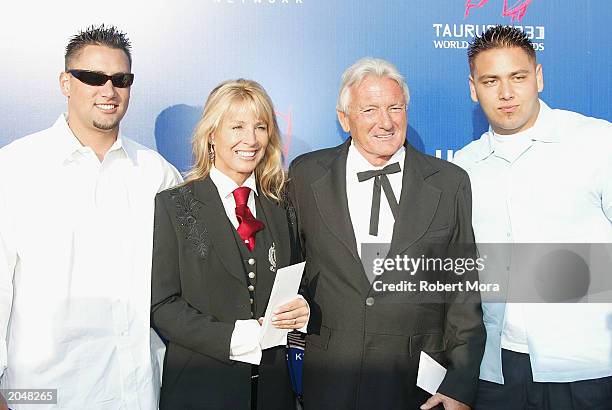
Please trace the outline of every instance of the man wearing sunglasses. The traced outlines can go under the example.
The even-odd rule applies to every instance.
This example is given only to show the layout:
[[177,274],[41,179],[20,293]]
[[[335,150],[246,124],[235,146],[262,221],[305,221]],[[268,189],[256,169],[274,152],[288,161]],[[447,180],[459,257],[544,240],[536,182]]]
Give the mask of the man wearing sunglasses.
[[[123,136],[118,128],[127,110],[134,76],[131,72],[130,42],[116,27],[101,26],[89,28],[73,37],[66,48],[65,68],[59,77],[60,90],[67,97],[67,113],[61,115],[51,128],[17,140],[0,150],[0,368],[2,389],[57,390],[23,395],[4,390],[12,410],[24,408],[15,399],[38,400],[36,409],[156,409],[160,382],[158,361],[151,343],[164,347],[149,326],[150,276],[154,199],[156,193],[181,181],[177,171],[158,154]],[[0,410],[8,407],[0,400]]]

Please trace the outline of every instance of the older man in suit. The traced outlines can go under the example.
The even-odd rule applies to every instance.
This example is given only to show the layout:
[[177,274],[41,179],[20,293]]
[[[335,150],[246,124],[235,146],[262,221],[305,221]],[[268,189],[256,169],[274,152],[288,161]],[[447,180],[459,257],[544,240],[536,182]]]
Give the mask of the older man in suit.
[[[423,292],[391,291],[382,285],[396,285],[411,277],[407,272],[393,271],[374,277],[362,262],[362,245],[370,243],[389,244],[388,259],[398,256],[420,257],[448,253],[455,244],[473,249],[470,184],[466,173],[454,165],[420,153],[406,142],[408,90],[402,76],[392,64],[383,60],[369,58],[360,60],[344,72],[337,106],[338,120],[350,137],[339,146],[306,154],[296,159],[290,167],[291,195],[296,212],[302,244],[307,262],[302,292],[311,306],[303,376],[305,409],[408,409],[423,408],[468,409],[474,397],[485,338],[481,310],[477,295],[458,292],[437,292],[432,299],[423,300]],[[447,368],[447,373],[436,394],[432,396],[415,385],[421,350],[426,352]]]

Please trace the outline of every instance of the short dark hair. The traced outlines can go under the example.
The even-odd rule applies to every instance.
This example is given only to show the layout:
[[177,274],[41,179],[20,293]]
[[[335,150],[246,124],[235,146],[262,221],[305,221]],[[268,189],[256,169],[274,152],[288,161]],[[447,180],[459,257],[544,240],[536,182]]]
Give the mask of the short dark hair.
[[523,49],[534,62],[536,61],[536,54],[532,43],[524,32],[515,27],[511,26],[497,25],[488,29],[480,36],[476,36],[469,46],[468,51],[468,61],[472,71],[474,67],[474,60],[479,53],[492,49],[501,48],[510,48],[517,47]]
[[102,45],[107,47],[124,51],[128,58],[130,67],[132,63],[131,52],[131,44],[125,33],[120,31],[114,26],[106,26],[103,24],[99,26],[90,26],[71,37],[66,47],[65,58],[65,68],[67,71],[70,60],[84,48],[89,45]]

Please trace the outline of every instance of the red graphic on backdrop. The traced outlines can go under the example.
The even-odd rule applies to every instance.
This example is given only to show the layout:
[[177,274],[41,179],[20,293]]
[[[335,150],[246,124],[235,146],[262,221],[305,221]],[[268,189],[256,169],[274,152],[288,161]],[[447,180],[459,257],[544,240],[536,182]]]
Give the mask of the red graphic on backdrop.
[[[508,6],[508,0],[504,0],[502,15],[504,17],[511,17],[511,21],[520,21],[526,13],[527,10],[532,1],[533,0],[514,0],[514,4],[512,6]],[[464,18],[467,18],[473,8],[481,8],[485,6],[490,0],[466,0]]]
[[465,5],[465,9],[464,18],[467,18],[472,8],[481,8],[488,3],[489,0],[467,0]]
[[[285,130],[279,130],[283,139],[283,160],[286,161],[289,151],[291,143],[292,135],[292,112],[291,107],[289,107],[286,114],[277,111],[275,112],[278,118],[284,120],[286,124]],[[279,126],[280,129],[280,123]]]

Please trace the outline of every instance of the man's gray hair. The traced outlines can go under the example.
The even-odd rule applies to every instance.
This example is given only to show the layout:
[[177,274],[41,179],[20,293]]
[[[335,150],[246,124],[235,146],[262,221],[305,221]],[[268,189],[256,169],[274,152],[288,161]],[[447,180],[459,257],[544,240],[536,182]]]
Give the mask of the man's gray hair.
[[353,85],[358,84],[367,76],[371,75],[384,78],[389,78],[397,82],[401,87],[404,93],[407,106],[410,98],[408,87],[403,77],[392,63],[382,59],[367,57],[361,59],[356,62],[345,71],[342,76],[342,82],[337,102],[337,110],[341,111],[348,115],[349,106],[351,101],[350,89]]

